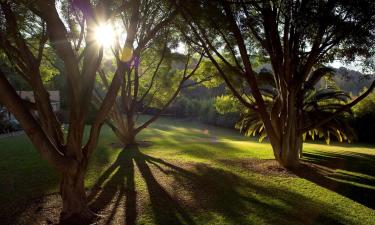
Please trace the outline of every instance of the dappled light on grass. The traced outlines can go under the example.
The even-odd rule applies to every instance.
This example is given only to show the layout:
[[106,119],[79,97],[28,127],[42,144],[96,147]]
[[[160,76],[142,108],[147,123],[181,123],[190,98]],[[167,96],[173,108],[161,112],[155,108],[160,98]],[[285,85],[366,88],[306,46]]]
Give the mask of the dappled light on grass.
[[[234,173],[226,168],[222,168],[203,163],[194,163],[175,161],[169,161],[147,155],[135,146],[121,150],[116,160],[100,178],[89,196],[93,206],[105,207],[109,205],[110,210],[105,212],[106,216],[122,212],[122,220],[126,220],[128,225],[147,221],[151,224],[256,224],[264,223],[269,224],[309,224],[313,223],[326,224],[337,224],[346,220],[336,215],[332,206],[328,203],[324,203],[317,199],[312,200],[303,195],[283,188],[263,178],[250,175]],[[151,219],[143,216],[146,212],[151,212]],[[136,214],[140,217],[135,221]],[[295,206],[301,210],[294,210]]]
[[318,151],[313,151],[315,152],[304,153],[303,161],[308,162],[302,165],[304,166],[297,172],[298,175],[315,183],[356,201],[370,208],[375,209],[375,177],[373,171],[375,171],[375,155],[359,153]]
[[[317,176],[310,177],[284,170],[273,159],[273,154],[268,143],[261,143],[242,136],[233,130],[222,129],[182,120],[161,118],[161,120],[139,135],[139,141],[145,141],[152,144],[143,147],[122,149],[109,127],[104,127],[97,151],[93,155],[86,180],[91,208],[102,215],[99,224],[150,224],[215,224],[222,225],[255,224],[371,224],[375,216],[370,208],[374,194],[369,195],[373,189],[373,148],[350,145],[346,147],[334,144],[330,146],[306,143],[305,161],[316,166],[305,169],[318,168],[310,173]],[[0,146],[5,155],[11,154],[16,158],[6,162],[0,162],[0,168],[12,167],[16,160],[25,161],[32,159],[33,168],[45,171],[43,187],[38,177],[32,176],[31,164],[24,164],[22,176],[7,173],[10,179],[17,182],[12,193],[2,184],[0,204],[3,208],[21,198],[29,201],[21,211],[16,209],[12,215],[23,221],[31,215],[36,216],[44,221],[49,217],[58,216],[59,208],[56,195],[47,196],[39,203],[29,199],[58,191],[58,178],[52,169],[46,166],[28,145],[25,137],[17,137],[17,144],[23,143],[21,147],[14,145],[7,150],[8,142],[0,141]],[[26,182],[32,193],[25,191]],[[209,130],[208,134],[203,133],[205,129]]]
[[30,199],[34,199],[55,191],[59,181],[58,174],[44,161],[40,160],[40,155],[37,154],[31,145],[30,141],[23,135],[4,139],[0,139],[0,152],[4,160],[0,160],[0,224],[7,224],[8,219],[10,216],[14,216],[26,209],[31,205]]

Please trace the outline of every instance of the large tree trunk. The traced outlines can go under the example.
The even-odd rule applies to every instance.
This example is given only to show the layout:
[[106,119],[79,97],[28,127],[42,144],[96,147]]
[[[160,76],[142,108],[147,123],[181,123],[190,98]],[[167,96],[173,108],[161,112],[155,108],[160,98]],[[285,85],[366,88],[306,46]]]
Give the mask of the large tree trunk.
[[[272,145],[274,152],[275,157],[278,162],[283,166],[287,168],[292,169],[298,167],[301,153],[302,149],[303,141],[302,134],[300,133],[301,121],[302,117],[300,108],[302,104],[300,96],[294,91],[290,89],[284,93],[284,99],[280,99],[275,106],[276,108],[273,109],[274,113],[272,114],[273,126],[277,127],[278,136],[280,137],[278,143],[274,144],[277,141],[271,140]],[[274,137],[270,137],[270,139]]]
[[299,164],[300,154],[303,142],[300,134],[298,134],[298,131],[296,126],[294,126],[290,131],[284,134],[283,134],[281,142],[281,147],[279,151],[279,156],[277,159],[281,165],[287,168],[292,169],[296,168]]
[[111,128],[119,140],[124,146],[129,145],[136,144],[136,137],[137,133],[133,126],[133,128],[131,128],[125,127],[121,129],[118,128],[114,126],[111,126]]
[[126,131],[126,136],[125,140],[122,140],[123,144],[126,145],[131,145],[136,144],[136,134],[134,129],[128,129],[127,133]]
[[73,174],[63,173],[60,185],[60,191],[62,199],[63,207],[60,217],[61,224],[73,225],[88,224],[95,218],[95,214],[89,210],[88,205],[87,199],[84,186],[84,178],[86,173],[87,167],[87,163],[81,163],[78,170]]
[[131,145],[136,144],[136,139],[135,139],[137,132],[136,134],[135,127],[134,114],[133,112],[135,111],[132,111],[128,113],[127,118],[127,130],[123,132],[125,132],[125,138],[126,136],[125,142],[122,142],[126,145]]
[[136,130],[134,121],[130,122],[129,123],[127,119],[126,121],[124,121],[126,124],[126,126],[121,126],[125,123],[120,122],[115,125],[110,124],[111,128],[119,140],[124,146],[136,144],[136,136],[138,132]]

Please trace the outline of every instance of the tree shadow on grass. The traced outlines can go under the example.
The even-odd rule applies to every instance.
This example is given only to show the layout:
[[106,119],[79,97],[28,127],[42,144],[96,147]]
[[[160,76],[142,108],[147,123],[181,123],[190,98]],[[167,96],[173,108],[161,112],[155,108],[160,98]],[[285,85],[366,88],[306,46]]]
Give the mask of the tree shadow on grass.
[[148,164],[150,157],[140,152],[137,147],[131,150],[135,152],[134,157],[135,162],[140,172],[146,183],[148,192],[150,197],[150,200],[155,218],[155,223],[160,225],[165,224],[172,224],[176,225],[183,224],[194,225],[195,223],[188,213],[184,210],[180,203],[167,192],[163,186],[161,186],[153,174]]
[[302,158],[303,162],[300,168],[294,171],[296,175],[313,182],[321,186],[353,200],[370,208],[375,209],[375,156],[358,153],[345,153],[323,152],[320,151],[312,153],[304,153]]
[[232,224],[257,224],[261,223],[272,224],[342,224],[346,221],[329,213],[334,211],[330,206],[323,203],[314,201],[294,192],[276,187],[271,186],[255,180],[247,180],[229,171],[212,167],[206,164],[198,164],[194,165],[193,172],[182,168],[160,159],[145,155],[146,161],[153,165],[165,174],[174,176],[176,182],[182,187],[190,192],[195,200],[198,207],[208,213],[213,212],[220,215]]
[[113,202],[113,206],[107,220],[108,225],[114,217],[117,210],[122,207],[122,200],[125,196],[125,222],[129,225],[135,225],[137,213],[136,208],[136,195],[134,179],[134,175],[133,152],[125,150],[122,150],[119,154],[116,160],[101,176],[93,187],[91,192],[88,197],[91,209],[95,212],[100,212],[107,206]]
[[[0,148],[3,154],[7,160],[3,160],[0,164],[0,225],[23,224],[39,224],[42,219],[51,206],[55,207],[60,209],[62,203],[58,191],[60,177],[58,173],[45,161],[41,159],[39,155],[25,135],[3,139],[1,139]],[[98,171],[109,161],[110,153],[103,145],[94,154],[91,160],[89,171]]]
[[[181,163],[177,166],[176,164],[144,154],[135,146],[126,147],[119,155],[117,159],[100,178],[89,196],[92,208],[99,212],[109,204],[113,205],[110,214],[106,220],[108,225],[114,218],[115,210],[122,208],[125,212],[125,224],[135,224],[139,211],[136,200],[146,193],[136,192],[134,183],[135,173],[135,164],[145,182],[154,219],[155,224],[166,225],[172,225],[185,224],[192,225],[196,224],[191,214],[195,215],[200,224],[210,223],[219,217],[223,224],[257,224],[261,223],[274,224],[341,224],[346,222],[337,215],[330,205],[310,199],[297,193],[255,180],[244,178],[230,171],[200,163]],[[125,203],[121,203],[122,197],[126,198]]]
[[[32,153],[26,152],[26,154],[20,154],[24,151],[19,151],[16,157],[7,159],[9,163],[8,168],[3,167],[0,165],[0,224],[11,224],[16,223],[19,217],[28,217],[33,216],[24,213],[36,205],[34,204],[40,201],[44,196],[50,194],[53,189],[58,185],[59,177],[53,169],[46,163],[40,160],[38,155]],[[26,166],[19,166],[25,162]]]
[[[91,202],[91,207],[94,211],[99,212],[105,208],[109,204],[113,204],[110,215],[106,220],[109,225],[114,218],[116,211],[121,208],[125,210],[124,214],[125,218],[124,223],[128,225],[132,225],[136,224],[137,214],[137,193],[135,189],[135,183],[134,178],[135,174],[134,163],[135,163],[145,181],[155,219],[156,224],[164,225],[169,224],[177,225],[182,224],[194,225],[195,224],[191,217],[187,214],[177,201],[169,195],[169,194],[157,181],[146,162],[146,158],[144,154],[140,153],[137,146],[129,146],[120,152],[115,162],[107,169],[94,186],[88,198]],[[125,196],[125,205],[121,205],[121,199]]]

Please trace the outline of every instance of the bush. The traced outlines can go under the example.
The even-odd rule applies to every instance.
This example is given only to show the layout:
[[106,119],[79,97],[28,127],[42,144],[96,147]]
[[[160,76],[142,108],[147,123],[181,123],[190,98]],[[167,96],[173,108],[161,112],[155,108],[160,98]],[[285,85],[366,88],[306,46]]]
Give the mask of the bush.
[[375,92],[372,92],[372,93],[356,105],[353,107],[354,117],[352,121],[352,125],[356,132],[358,141],[363,142],[371,143],[375,143]]
[[214,98],[196,99],[197,98],[190,99],[182,96],[178,98],[171,108],[176,114],[176,116],[181,117],[191,118],[207,124],[225,127],[229,128],[233,128],[239,117],[239,113],[235,112],[223,113],[219,113],[216,107],[215,108],[215,103]]

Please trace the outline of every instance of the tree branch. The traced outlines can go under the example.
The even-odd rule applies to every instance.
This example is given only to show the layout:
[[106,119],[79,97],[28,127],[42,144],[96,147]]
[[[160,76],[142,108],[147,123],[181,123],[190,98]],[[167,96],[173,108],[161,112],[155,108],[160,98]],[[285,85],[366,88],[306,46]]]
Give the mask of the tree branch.
[[94,148],[97,144],[98,138],[100,133],[100,129],[102,125],[105,120],[107,115],[111,109],[116,99],[117,94],[121,87],[123,82],[123,73],[128,67],[127,63],[122,62],[119,66],[117,70],[106,95],[96,115],[93,125],[91,126],[89,138],[84,148],[84,154],[88,157],[91,155],[95,148]]
[[78,167],[77,161],[71,158],[64,156],[61,151],[58,150],[57,146],[55,146],[41,128],[39,124],[31,114],[23,103],[23,101],[18,95],[11,85],[10,85],[2,71],[0,69],[0,90],[2,90],[2,94],[0,96],[0,102],[6,107],[8,111],[12,113],[20,123],[24,129],[29,138],[43,158],[60,171],[68,173],[74,173]]

